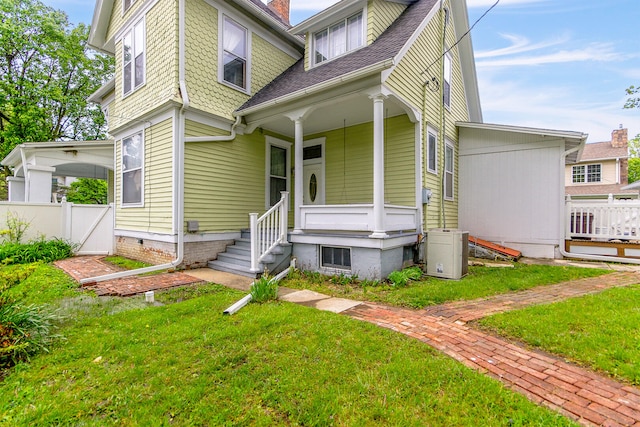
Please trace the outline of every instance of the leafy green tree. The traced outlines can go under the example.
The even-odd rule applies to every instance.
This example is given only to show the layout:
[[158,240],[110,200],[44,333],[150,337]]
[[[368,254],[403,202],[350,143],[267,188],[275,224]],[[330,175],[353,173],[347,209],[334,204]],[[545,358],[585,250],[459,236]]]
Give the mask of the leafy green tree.
[[632,157],[628,159],[628,183],[632,183],[640,180],[640,157]]
[[18,143],[63,140],[92,140],[104,138],[106,129],[104,117],[99,107],[88,103],[85,99],[112,76],[114,64],[112,57],[90,50],[87,44],[89,29],[84,23],[74,27],[69,23],[67,14],[44,5],[40,0],[0,0],[0,158],[5,157]]
[[[629,109],[636,108],[640,108],[640,96],[634,96],[636,95],[640,95],[640,88],[633,85],[626,89],[627,95],[630,96],[625,103],[624,108]],[[629,141],[629,150],[630,156],[636,158],[640,157],[640,133],[636,137]],[[631,178],[631,161],[629,167],[629,182],[633,182],[640,179],[640,176],[632,181]]]
[[108,197],[107,182],[99,179],[83,178],[79,178],[79,179],[71,183],[66,195],[67,201],[79,204],[108,204]]

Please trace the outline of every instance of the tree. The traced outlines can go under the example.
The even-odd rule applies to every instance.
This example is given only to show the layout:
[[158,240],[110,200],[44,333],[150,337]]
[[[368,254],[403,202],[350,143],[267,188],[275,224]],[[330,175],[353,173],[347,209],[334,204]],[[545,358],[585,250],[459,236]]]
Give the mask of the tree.
[[627,95],[631,96],[632,97],[628,98],[625,104],[624,108],[630,109],[633,108],[640,108],[640,97],[633,97],[633,95],[640,95],[640,87],[636,87],[632,84],[630,87],[626,89]]
[[106,130],[104,117],[99,107],[88,103],[86,99],[113,75],[114,58],[89,50],[87,43],[90,28],[83,24],[73,27],[64,13],[47,6],[38,0],[0,0],[0,158],[4,157],[18,144],[26,142],[65,140],[92,140],[104,138]]
[[[640,108],[640,97],[634,97],[634,95],[640,95],[640,87],[635,87],[633,85],[626,89],[627,95],[630,96],[625,103],[624,108],[629,109],[636,108]],[[640,158],[640,133],[636,137],[629,141],[629,153],[632,158]],[[629,183],[634,182],[640,179],[640,175],[634,175],[635,179],[632,180],[631,167],[631,160],[629,166]],[[634,167],[640,168],[640,164]]]
[[66,195],[67,201],[79,204],[108,204],[107,187],[107,182],[99,179],[83,178],[79,178],[79,179],[71,183]]
[[628,159],[628,183],[632,183],[640,180],[640,157],[632,157]]

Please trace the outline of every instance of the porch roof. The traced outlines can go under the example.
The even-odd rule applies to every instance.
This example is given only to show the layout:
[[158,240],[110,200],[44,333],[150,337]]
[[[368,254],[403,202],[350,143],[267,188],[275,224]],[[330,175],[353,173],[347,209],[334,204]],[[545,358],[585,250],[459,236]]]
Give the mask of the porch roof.
[[305,71],[305,59],[301,59],[262,89],[236,111],[240,114],[246,114],[249,110],[291,94],[300,93],[301,96],[305,95],[305,90],[342,76],[372,67],[378,64],[385,64],[385,68],[391,67],[394,63],[394,59],[399,53],[430,12],[437,4],[439,0],[419,0],[408,7],[392,25],[370,45],[346,55]]
[[14,176],[21,176],[24,172],[23,160],[29,165],[50,166],[56,169],[54,175],[62,176],[96,178],[106,179],[108,170],[114,169],[114,159],[113,155],[114,141],[109,140],[105,141],[69,141],[26,143],[16,146],[0,163],[4,166],[14,168]]

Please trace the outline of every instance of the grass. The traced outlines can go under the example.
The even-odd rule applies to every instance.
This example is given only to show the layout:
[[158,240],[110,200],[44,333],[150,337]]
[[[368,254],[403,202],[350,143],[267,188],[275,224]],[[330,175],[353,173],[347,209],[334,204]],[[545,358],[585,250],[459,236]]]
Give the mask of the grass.
[[[423,426],[529,425],[542,426],[574,425],[569,421],[504,388],[500,383],[473,371],[406,336],[342,316],[285,303],[252,304],[233,316],[222,316],[222,311],[243,295],[215,284],[156,292],[156,299],[167,304],[163,306],[147,305],[140,297],[125,299],[66,296],[67,288],[60,282],[50,294],[50,302],[68,314],[59,331],[66,337],[47,353],[35,356],[29,364],[16,365],[0,384],[0,425],[334,425],[363,426],[374,425]],[[48,287],[45,280],[33,284],[31,288]],[[33,289],[41,300],[44,294]]]
[[430,277],[410,282],[406,287],[398,287],[378,282],[350,280],[339,280],[321,275],[316,273],[294,273],[281,282],[281,286],[301,289],[304,288],[339,297],[371,301],[418,309],[455,300],[468,300],[528,289],[542,285],[548,285],[588,277],[593,277],[609,273],[609,270],[572,267],[565,266],[526,265],[516,263],[513,268],[498,268],[479,266],[471,266],[467,276],[458,281],[448,280]]
[[528,344],[562,356],[580,364],[608,374],[613,377],[640,386],[640,300],[640,286],[636,286],[608,290],[599,294],[576,298],[553,304],[536,306],[521,310],[492,316],[478,322],[482,327],[524,342]]
[[120,267],[126,270],[131,270],[143,268],[148,267],[152,265],[144,262],[127,258],[120,256],[109,256],[104,258],[106,259],[104,260],[112,264]]

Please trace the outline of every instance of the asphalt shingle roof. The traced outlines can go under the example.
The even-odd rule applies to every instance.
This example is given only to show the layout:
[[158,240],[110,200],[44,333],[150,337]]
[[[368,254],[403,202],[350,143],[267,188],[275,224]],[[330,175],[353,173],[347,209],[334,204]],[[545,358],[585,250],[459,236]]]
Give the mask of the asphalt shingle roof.
[[584,149],[579,161],[583,162],[591,160],[620,158],[624,158],[628,157],[628,151],[627,147],[617,148],[612,147],[611,142],[601,142],[599,143],[593,143],[585,144]]
[[259,91],[237,110],[241,111],[324,82],[395,57],[439,0],[418,0],[407,8],[393,24],[370,45],[346,55],[305,71],[304,66],[304,57]]

